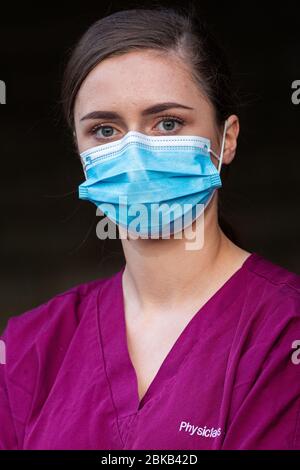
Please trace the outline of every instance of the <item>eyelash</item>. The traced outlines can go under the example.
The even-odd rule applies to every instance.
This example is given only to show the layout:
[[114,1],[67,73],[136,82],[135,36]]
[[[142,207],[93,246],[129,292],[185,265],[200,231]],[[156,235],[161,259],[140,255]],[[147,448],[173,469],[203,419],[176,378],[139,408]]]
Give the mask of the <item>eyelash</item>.
[[[157,125],[164,121],[171,120],[175,121],[176,122],[181,125],[184,125],[185,123],[186,122],[182,119],[175,116],[168,115],[166,116],[161,116],[161,119],[155,124]],[[93,127],[93,128],[89,130],[89,135],[90,133],[93,137],[95,134],[100,128],[105,127],[114,127],[112,126],[111,126],[103,124],[98,124]],[[107,138],[103,137],[104,140],[108,140],[109,138],[110,137]],[[170,133],[172,132],[171,130]]]

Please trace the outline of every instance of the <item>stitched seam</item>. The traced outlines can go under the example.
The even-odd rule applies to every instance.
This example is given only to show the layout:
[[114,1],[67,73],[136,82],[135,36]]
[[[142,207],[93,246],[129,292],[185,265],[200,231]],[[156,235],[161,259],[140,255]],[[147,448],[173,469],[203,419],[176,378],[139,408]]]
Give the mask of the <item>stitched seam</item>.
[[[138,145],[144,145],[150,147],[154,145],[157,147],[162,146],[160,147],[167,148],[167,146],[165,147],[160,145],[161,142],[171,142],[173,141],[172,140],[166,139],[162,139],[158,142],[151,143],[151,145],[147,143],[147,141],[151,142],[150,138],[142,142],[137,140],[130,140],[123,145],[125,146],[129,145],[127,144],[135,143]],[[102,151],[102,145],[100,149],[98,148],[89,152],[87,149],[84,153],[83,151],[82,154],[83,159],[86,155],[90,155]],[[179,138],[175,140],[174,139],[173,142],[194,142],[196,140],[193,138],[189,139],[183,138]],[[121,147],[120,141],[119,141],[109,147],[109,150],[114,148]],[[202,146],[208,145],[201,140],[200,142],[199,140],[199,146],[204,145]],[[105,151],[108,148],[104,148]]]
[[299,289],[288,282],[275,282],[271,279],[261,273],[259,273],[251,268],[252,267],[248,267],[248,270],[260,277],[266,280],[275,286],[287,286],[293,290],[295,292],[299,294]]
[[[99,161],[110,160],[114,160],[114,159],[119,157],[121,152],[114,152],[114,153],[107,155],[101,155],[93,160],[91,164],[87,163],[85,163],[85,167],[87,171],[88,170],[96,165],[96,163],[99,163]],[[205,155],[205,157],[209,158],[209,155]],[[171,150],[175,150],[172,148],[168,149]],[[176,158],[176,154],[175,153],[174,158]],[[121,150],[125,150],[125,148]],[[168,148],[166,147],[165,147],[166,149]],[[183,149],[185,148],[183,147],[182,147]],[[160,148],[159,150],[161,150]]]
[[[108,158],[112,158],[118,155],[123,151],[130,145],[133,143],[128,143],[121,149],[117,150],[106,155],[101,155],[97,157],[93,160],[93,164],[94,163],[99,160],[102,160]],[[179,146],[181,147],[177,150],[186,150],[193,149],[200,150],[198,149],[204,150],[204,148],[199,146],[194,145],[196,146]],[[176,155],[176,151],[174,151],[174,146],[158,146],[160,145],[156,146],[155,147],[156,150],[162,150],[166,149],[169,150],[173,150],[175,155]],[[140,143],[136,143],[137,146],[140,147],[148,149],[152,149],[154,147],[152,146]],[[90,153],[89,155],[85,156],[82,157],[83,161],[87,156],[93,155],[93,153],[95,153],[99,152],[99,150]],[[209,153],[207,153],[207,157],[210,157]]]
[[121,443],[124,447],[124,444],[119,425],[119,419],[117,411],[117,408],[114,400],[110,382],[108,378],[106,362],[104,353],[102,336],[102,332],[100,318],[100,309],[99,298],[101,293],[103,289],[103,285],[99,290],[97,296],[96,295],[96,300],[97,306],[96,304],[97,320],[96,318],[99,333],[100,334],[96,336],[99,338],[101,353],[102,351],[102,357],[104,365],[104,368],[106,379],[110,393],[111,400],[113,405],[114,412],[115,412],[117,428]]
[[133,413],[135,415],[140,415],[142,411],[143,411],[152,405],[160,399],[166,388],[168,386],[176,379],[179,372],[180,372],[191,355],[193,351],[198,343],[197,338],[196,340],[195,338],[194,343],[181,363],[179,367],[170,378],[166,380],[165,384],[162,387],[158,392],[158,394],[154,397],[149,399],[142,407],[142,408],[138,409],[137,412]]

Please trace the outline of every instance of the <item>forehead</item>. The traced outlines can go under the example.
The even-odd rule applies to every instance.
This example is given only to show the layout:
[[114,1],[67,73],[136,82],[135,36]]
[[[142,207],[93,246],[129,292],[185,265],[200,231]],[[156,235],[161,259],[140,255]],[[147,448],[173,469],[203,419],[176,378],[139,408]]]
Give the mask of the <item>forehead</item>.
[[155,102],[161,99],[167,101],[182,100],[193,105],[197,99],[201,99],[201,93],[198,85],[193,81],[189,67],[186,63],[173,53],[163,53],[159,51],[135,51],[103,60],[87,75],[78,92],[75,103],[75,114],[81,116],[87,112],[97,109],[119,109],[123,104],[127,106],[130,104],[143,107],[147,104]]

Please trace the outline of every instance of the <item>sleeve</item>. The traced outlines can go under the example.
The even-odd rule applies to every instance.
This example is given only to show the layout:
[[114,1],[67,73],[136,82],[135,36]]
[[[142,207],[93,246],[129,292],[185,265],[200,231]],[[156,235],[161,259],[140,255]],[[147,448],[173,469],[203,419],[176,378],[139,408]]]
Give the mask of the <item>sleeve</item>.
[[0,364],[0,449],[7,450],[22,450],[26,444],[26,433],[41,409],[50,392],[78,324],[78,306],[76,290],[56,296],[45,303],[19,315],[9,319],[0,340],[5,347],[6,359],[4,364]]
[[252,332],[252,344],[243,355],[239,363],[236,380],[232,395],[232,404],[222,449],[238,449],[291,450],[300,449],[300,360],[300,353],[295,349],[295,345],[300,343],[300,294],[296,294],[281,300],[280,304],[269,308],[258,328]]
[[5,363],[0,365],[0,449],[7,450],[21,450],[23,446],[27,420],[30,413],[36,386],[37,376],[39,369],[39,364],[36,347],[36,339],[45,315],[41,315],[44,310],[43,306],[22,314],[22,315],[10,318],[1,337],[2,345],[5,345]]

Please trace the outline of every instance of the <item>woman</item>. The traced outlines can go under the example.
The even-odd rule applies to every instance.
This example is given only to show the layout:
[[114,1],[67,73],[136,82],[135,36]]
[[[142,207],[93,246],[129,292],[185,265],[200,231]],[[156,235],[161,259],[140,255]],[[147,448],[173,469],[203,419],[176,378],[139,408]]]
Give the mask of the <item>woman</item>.
[[[219,49],[196,17],[172,9],[155,8],[122,11],[103,18],[88,29],[74,49],[65,72],[63,94],[65,110],[83,166],[86,179],[79,187],[79,196],[96,204],[119,228],[127,264],[113,276],[74,287],[32,310],[9,320],[3,336],[7,353],[6,364],[1,366],[0,446],[8,449],[300,449],[300,372],[293,347],[300,338],[299,277],[259,256],[241,249],[224,234],[219,225],[217,202],[221,166],[230,164],[235,155],[239,129],[229,72]],[[147,209],[134,232],[134,217],[120,210],[135,204],[141,205]],[[156,223],[147,217],[156,202],[164,202],[167,209]],[[196,247],[190,247],[192,233],[201,236]],[[183,212],[178,215],[169,210],[173,201]]]

